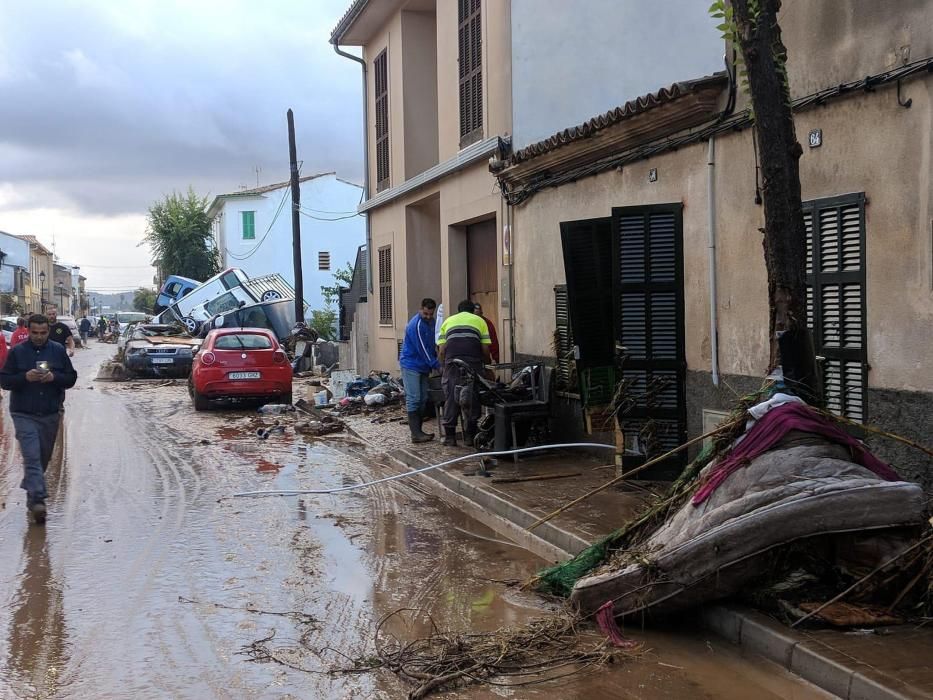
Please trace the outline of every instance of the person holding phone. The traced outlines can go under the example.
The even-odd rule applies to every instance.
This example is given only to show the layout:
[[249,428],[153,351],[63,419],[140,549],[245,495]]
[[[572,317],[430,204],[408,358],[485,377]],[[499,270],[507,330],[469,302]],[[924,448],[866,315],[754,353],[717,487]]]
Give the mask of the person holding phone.
[[44,523],[46,518],[46,493],[45,473],[51,458],[57,438],[65,392],[76,383],[77,375],[64,345],[49,340],[50,330],[49,318],[35,313],[28,319],[29,341],[12,347],[0,373],[0,386],[10,392],[10,410],[24,462],[24,477],[20,485],[27,493],[27,508],[38,525]]

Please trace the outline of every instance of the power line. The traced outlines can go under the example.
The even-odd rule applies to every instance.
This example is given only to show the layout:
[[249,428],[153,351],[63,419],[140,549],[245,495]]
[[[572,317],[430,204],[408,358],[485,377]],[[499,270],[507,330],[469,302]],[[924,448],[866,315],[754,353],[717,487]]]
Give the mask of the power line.
[[354,213],[349,215],[332,218],[319,217],[307,212],[303,207],[299,207],[299,213],[308,218],[320,221],[331,222],[354,218],[362,215],[360,213]]

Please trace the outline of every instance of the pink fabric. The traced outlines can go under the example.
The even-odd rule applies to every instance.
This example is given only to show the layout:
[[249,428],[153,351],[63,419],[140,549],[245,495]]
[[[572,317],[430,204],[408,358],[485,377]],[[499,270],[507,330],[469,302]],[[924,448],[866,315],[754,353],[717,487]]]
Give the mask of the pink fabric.
[[595,618],[598,626],[614,646],[622,648],[635,648],[640,644],[636,641],[624,637],[620,629],[615,621],[614,604],[612,600],[609,600],[596,611]]
[[692,499],[693,506],[701,504],[733,473],[770,449],[791,430],[797,430],[817,434],[839,444],[849,447],[854,461],[887,481],[899,481],[899,476],[892,468],[869,452],[861,442],[804,404],[788,403],[771,410],[749,430],[744,439],[721,461],[710,471]]

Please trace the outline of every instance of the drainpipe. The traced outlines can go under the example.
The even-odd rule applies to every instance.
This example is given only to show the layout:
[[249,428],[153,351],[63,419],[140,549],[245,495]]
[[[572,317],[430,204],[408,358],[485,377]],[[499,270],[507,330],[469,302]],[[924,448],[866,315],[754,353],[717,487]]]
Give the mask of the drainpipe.
[[718,348],[718,308],[717,285],[716,246],[716,202],[715,179],[715,136],[710,136],[708,144],[708,238],[709,274],[710,322],[711,346],[711,364],[713,385],[718,387],[720,383]]
[[[337,54],[359,63],[361,67],[363,103],[363,135],[364,157],[363,202],[368,201],[370,192],[370,163],[368,137],[368,103],[367,80],[367,66],[365,60],[342,50],[335,41],[332,46]],[[373,291],[371,223],[368,211],[365,215],[366,224],[367,264],[367,286],[370,296]]]

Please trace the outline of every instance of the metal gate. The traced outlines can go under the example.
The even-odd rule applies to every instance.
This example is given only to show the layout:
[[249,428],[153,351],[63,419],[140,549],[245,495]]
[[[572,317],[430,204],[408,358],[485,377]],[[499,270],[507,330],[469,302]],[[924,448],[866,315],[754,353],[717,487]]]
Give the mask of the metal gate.
[[[619,415],[626,438],[627,447],[640,455],[635,461],[649,459],[672,449],[686,441],[686,421],[683,278],[682,208],[680,204],[614,208],[612,213],[615,307],[615,339],[623,357],[621,374],[624,409]],[[684,464],[685,454],[681,453],[659,465],[660,473],[675,474],[680,472]]]

